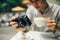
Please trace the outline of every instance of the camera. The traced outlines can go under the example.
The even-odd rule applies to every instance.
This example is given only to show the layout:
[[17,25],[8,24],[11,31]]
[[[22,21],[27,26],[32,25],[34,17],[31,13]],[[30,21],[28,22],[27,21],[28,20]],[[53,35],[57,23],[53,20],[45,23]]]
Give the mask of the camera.
[[32,24],[30,20],[26,15],[21,15],[23,16],[18,17],[14,20],[11,20],[17,22],[19,26],[18,25],[18,29],[20,27],[24,28],[22,27],[30,26]]

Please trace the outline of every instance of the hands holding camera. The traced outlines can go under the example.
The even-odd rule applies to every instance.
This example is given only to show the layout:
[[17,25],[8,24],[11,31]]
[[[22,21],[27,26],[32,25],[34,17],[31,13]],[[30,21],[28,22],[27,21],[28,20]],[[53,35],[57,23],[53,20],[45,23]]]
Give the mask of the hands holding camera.
[[[48,26],[48,29],[53,30],[55,29],[56,24],[55,20],[53,20],[50,18],[48,18],[47,21],[48,21],[46,25],[47,28]],[[20,26],[18,24],[18,23],[14,21],[14,22],[11,20],[17,20],[15,19],[17,18],[14,17],[10,18],[11,23],[10,21],[10,24],[14,27]]]
[[15,18],[15,17],[10,18],[10,24],[14,27],[19,28],[23,28],[27,26],[31,26],[31,22],[27,16],[25,15]]
[[11,20],[16,20],[16,17],[12,17],[8,20],[10,20],[10,25],[15,28],[15,29],[19,26],[17,22]]

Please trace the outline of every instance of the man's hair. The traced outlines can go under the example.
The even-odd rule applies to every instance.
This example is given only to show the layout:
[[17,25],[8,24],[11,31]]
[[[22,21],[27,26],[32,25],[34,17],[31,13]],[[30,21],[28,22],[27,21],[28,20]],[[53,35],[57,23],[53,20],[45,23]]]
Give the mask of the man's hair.
[[[46,2],[46,0],[41,0],[44,2]],[[31,2],[32,2],[32,0],[28,0]],[[36,1],[38,0],[34,0]]]

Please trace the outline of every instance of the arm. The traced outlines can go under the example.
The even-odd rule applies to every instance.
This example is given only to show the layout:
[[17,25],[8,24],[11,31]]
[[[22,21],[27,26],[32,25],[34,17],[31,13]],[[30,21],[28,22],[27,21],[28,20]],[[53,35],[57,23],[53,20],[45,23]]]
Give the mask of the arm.
[[[60,24],[56,24],[58,19],[60,19],[60,8],[58,11],[58,16],[57,14],[56,20],[52,20],[51,18],[48,18],[48,22],[46,26],[51,30],[55,30],[58,26],[59,27]],[[57,25],[57,26],[56,27],[56,25]]]
[[60,10],[59,8],[58,14],[56,18],[56,23],[57,25],[56,27],[59,31],[60,29]]
[[33,19],[33,9],[30,5],[28,9],[27,8],[26,14],[32,23],[31,28],[31,30],[34,30],[35,25],[36,26]]
[[26,12],[26,14],[32,23],[33,20],[32,9],[29,7]]

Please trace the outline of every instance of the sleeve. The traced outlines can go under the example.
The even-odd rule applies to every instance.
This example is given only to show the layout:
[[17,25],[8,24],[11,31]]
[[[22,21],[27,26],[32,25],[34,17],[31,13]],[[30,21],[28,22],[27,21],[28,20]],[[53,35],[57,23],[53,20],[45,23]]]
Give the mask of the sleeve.
[[30,30],[34,30],[34,27],[37,25],[34,24],[33,15],[33,8],[31,7],[29,7],[26,12],[26,14],[32,23],[31,28]]
[[60,15],[60,8],[59,10],[59,17]]
[[33,17],[32,12],[33,14],[31,7],[29,7],[26,12],[26,14],[32,23],[33,20]]
[[60,9],[59,7],[58,13],[56,17],[56,22],[57,24],[58,20],[60,20]]
[[60,25],[60,9],[59,9],[56,19],[56,23]]

